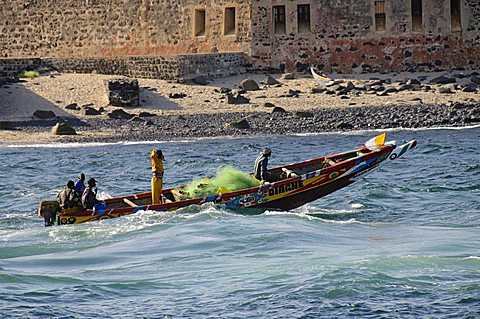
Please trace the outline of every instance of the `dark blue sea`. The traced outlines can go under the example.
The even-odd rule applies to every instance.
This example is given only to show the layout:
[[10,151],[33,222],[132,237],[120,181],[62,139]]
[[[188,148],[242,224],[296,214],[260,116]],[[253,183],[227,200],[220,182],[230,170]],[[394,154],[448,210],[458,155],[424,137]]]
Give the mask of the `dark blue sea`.
[[195,206],[168,213],[146,211],[125,217],[89,223],[45,228],[35,212],[40,200],[53,199],[69,178],[73,179],[81,172],[97,179],[101,196],[125,195],[149,190],[151,173],[148,150],[161,147],[166,157],[165,187],[187,183],[194,177],[215,175],[218,168],[227,165],[249,172],[259,151],[266,145],[273,150],[270,166],[299,161],[360,146],[377,132],[291,136],[268,136],[137,143],[98,144],[55,144],[14,146],[3,140],[0,153],[0,318],[446,318],[480,318],[480,128],[390,131],[386,139],[400,141],[418,139],[418,147],[397,160],[383,166],[352,185],[293,211],[246,215],[213,205]]

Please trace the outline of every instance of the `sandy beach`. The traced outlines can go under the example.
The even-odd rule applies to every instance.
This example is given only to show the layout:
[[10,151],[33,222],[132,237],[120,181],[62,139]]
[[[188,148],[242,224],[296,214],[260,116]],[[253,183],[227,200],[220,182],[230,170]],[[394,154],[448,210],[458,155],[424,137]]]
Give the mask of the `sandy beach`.
[[[303,111],[312,111],[334,109],[338,110],[362,107],[376,107],[415,106],[424,105],[451,106],[459,103],[479,106],[480,98],[480,90],[464,90],[468,86],[476,86],[470,78],[478,73],[457,71],[437,73],[421,73],[330,75],[336,82],[333,87],[325,88],[315,82],[309,74],[296,74],[294,79],[286,79],[280,74],[270,75],[280,83],[273,85],[261,84],[266,78],[266,74],[245,74],[210,80],[206,86],[193,83],[177,83],[161,80],[139,79],[140,91],[140,107],[123,109],[134,116],[146,112],[154,118],[166,118],[172,119],[207,115],[206,119],[225,114],[242,114],[242,118],[250,114],[270,114],[274,106],[283,108],[289,115]],[[105,80],[119,77],[96,74],[60,74],[52,73],[14,83],[8,83],[0,87],[0,122],[11,122],[14,128],[0,130],[1,143],[17,143],[71,141],[87,141],[95,137],[114,137],[118,132],[118,122],[114,126],[106,114],[118,108],[109,105]],[[75,119],[86,125],[73,126],[77,132],[76,136],[59,136],[50,133],[51,124],[54,120],[45,121],[46,125],[38,125],[39,119],[32,115],[36,110],[53,111],[58,118]],[[224,88],[237,92],[251,101],[247,104],[228,104]],[[442,93],[438,92],[445,84],[430,83],[432,80],[441,76],[455,79],[455,84],[449,84],[452,92]],[[249,77],[259,84],[260,89],[255,91],[241,91],[240,82]],[[103,110],[100,115],[82,115],[81,109],[85,107]],[[401,89],[402,85],[412,83],[412,80],[418,80],[418,84],[409,89]],[[341,92],[348,84],[355,89],[346,92]],[[77,104],[77,109],[67,109],[73,104]],[[36,123],[35,125],[24,125],[29,122]],[[226,133],[220,132],[212,135],[221,135]],[[129,139],[127,134],[121,138]],[[304,133],[308,133],[308,125]],[[170,129],[176,129],[174,124]],[[256,134],[254,130],[249,133]]]

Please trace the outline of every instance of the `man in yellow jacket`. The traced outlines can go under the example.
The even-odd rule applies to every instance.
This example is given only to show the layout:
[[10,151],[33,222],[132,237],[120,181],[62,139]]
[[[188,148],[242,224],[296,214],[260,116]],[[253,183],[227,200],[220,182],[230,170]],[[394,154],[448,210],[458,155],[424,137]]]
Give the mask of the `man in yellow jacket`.
[[164,171],[163,162],[164,158],[161,150],[151,150],[150,155],[152,166],[152,178],[151,182],[152,196],[152,204],[156,204],[160,202],[163,184],[163,177]]

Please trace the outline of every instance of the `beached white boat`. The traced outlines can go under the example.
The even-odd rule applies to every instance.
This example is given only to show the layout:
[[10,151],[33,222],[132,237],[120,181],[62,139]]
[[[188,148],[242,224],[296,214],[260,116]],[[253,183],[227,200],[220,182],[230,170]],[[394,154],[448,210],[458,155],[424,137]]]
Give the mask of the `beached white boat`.
[[317,71],[314,67],[310,67],[311,71],[313,77],[317,83],[318,83],[325,86],[329,86],[333,84],[334,82],[334,81],[322,73],[318,70]]

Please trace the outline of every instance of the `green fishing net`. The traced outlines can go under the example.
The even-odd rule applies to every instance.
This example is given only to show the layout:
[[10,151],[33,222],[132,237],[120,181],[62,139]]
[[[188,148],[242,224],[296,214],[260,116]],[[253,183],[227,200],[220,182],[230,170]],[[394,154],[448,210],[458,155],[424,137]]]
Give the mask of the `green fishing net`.
[[19,77],[24,78],[34,78],[39,77],[39,73],[36,71],[25,71],[19,75],[21,76]]
[[226,166],[218,170],[215,178],[211,178],[195,179],[182,190],[182,193],[188,198],[204,197],[216,194],[234,191],[248,188],[260,185],[260,182],[251,175],[243,172],[231,166]]

